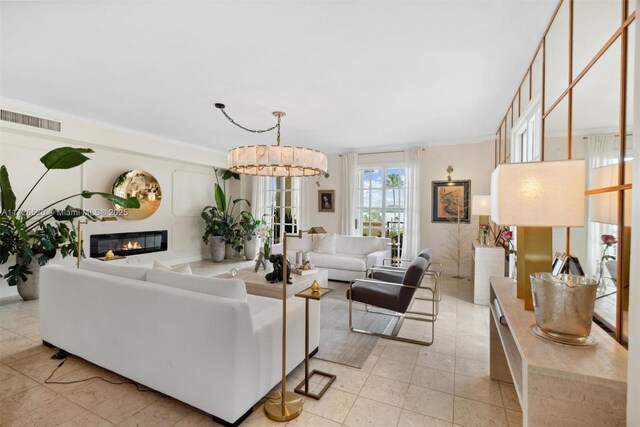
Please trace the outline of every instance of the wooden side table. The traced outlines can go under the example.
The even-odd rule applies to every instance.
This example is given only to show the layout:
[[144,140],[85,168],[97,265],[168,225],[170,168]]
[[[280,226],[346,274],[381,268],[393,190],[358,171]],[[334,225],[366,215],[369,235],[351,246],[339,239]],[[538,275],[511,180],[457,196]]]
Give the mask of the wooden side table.
[[[336,379],[336,375],[320,371],[314,369],[310,374],[309,371],[309,300],[320,300],[323,296],[332,291],[332,289],[322,287],[316,292],[312,291],[311,286],[305,290],[294,295],[297,297],[305,298],[305,379],[295,388],[295,392],[315,399],[320,399]],[[315,374],[329,378],[329,380],[319,393],[316,394],[309,391],[309,379]]]

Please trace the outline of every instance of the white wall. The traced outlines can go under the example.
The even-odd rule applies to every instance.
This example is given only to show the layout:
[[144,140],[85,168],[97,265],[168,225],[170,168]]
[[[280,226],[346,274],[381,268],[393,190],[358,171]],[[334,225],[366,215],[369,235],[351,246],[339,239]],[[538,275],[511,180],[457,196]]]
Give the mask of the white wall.
[[[449,274],[455,272],[454,267],[443,258],[445,245],[448,235],[447,230],[451,225],[431,222],[431,180],[445,180],[447,176],[446,167],[451,164],[454,169],[452,179],[471,179],[471,194],[487,195],[490,191],[490,174],[493,169],[494,155],[494,141],[489,141],[484,143],[447,146],[424,147],[421,174],[421,231],[420,246],[433,248],[435,260],[445,262],[445,271]],[[336,213],[317,213],[317,188],[314,184],[308,188],[307,200],[311,200],[310,224],[323,226],[328,232],[341,233],[341,204],[344,203],[342,190],[343,184],[341,158],[336,155],[328,157],[330,178],[326,179],[322,178],[320,189],[332,189],[336,191]],[[396,163],[404,162],[402,152],[372,155],[359,155],[359,164],[381,164],[385,162]],[[475,234],[478,218],[471,216],[472,222],[468,227],[470,236]],[[470,260],[460,272],[464,275],[470,275]]]
[[[38,159],[50,150],[62,146],[90,147],[96,152],[88,155],[92,159],[76,169],[50,171],[30,198],[23,208],[41,208],[54,201],[83,190],[109,192],[116,177],[129,169],[143,169],[156,177],[162,187],[162,202],[157,212],[147,219],[136,221],[121,220],[105,223],[90,223],[84,227],[84,250],[89,254],[89,238],[91,234],[154,230],[168,230],[169,244],[167,252],[140,255],[141,263],[155,260],[195,260],[207,255],[206,249],[201,242],[203,227],[199,214],[204,205],[213,204],[213,165],[225,166],[227,157],[219,152],[123,131],[66,117],[60,114],[4,100],[1,108],[19,112],[62,121],[62,132],[53,132],[5,122],[0,122],[0,163],[7,166],[18,201],[22,200],[30,188],[45,170]],[[95,197],[89,200],[77,198],[61,203],[60,208],[68,204],[86,209],[108,210],[113,207],[102,198]],[[240,191],[239,184],[234,184],[234,191]],[[0,266],[5,271],[6,266]]]

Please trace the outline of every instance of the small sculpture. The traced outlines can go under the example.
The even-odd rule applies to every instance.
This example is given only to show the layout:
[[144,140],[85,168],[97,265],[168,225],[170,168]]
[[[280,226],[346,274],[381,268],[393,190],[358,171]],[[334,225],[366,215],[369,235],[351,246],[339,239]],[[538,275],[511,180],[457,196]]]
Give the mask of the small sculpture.
[[[270,283],[275,283],[282,282],[283,276],[283,256],[280,254],[273,254],[269,257],[269,261],[273,264],[273,271],[267,274],[265,277]],[[291,277],[291,265],[287,259],[287,284],[292,284]]]

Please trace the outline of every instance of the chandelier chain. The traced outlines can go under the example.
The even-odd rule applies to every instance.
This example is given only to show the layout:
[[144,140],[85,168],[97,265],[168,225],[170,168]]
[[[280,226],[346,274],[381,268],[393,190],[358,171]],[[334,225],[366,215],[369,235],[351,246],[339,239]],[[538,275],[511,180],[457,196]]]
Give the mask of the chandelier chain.
[[278,133],[278,139],[279,141],[280,133],[280,122],[278,119],[278,123],[270,128],[258,130],[248,128],[241,125],[234,121],[226,112],[224,108],[219,108],[223,114],[231,123],[240,128],[246,131],[253,133],[264,133],[272,131],[276,129],[277,129]]

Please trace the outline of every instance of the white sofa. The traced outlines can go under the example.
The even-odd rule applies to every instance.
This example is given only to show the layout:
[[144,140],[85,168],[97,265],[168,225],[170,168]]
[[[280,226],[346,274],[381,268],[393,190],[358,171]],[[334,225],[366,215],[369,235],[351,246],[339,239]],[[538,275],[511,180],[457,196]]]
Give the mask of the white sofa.
[[[303,234],[302,238],[287,237],[287,256],[292,265],[295,264],[295,256],[297,251],[310,251],[311,262],[315,267],[327,269],[329,280],[348,281],[365,277],[367,269],[375,265],[382,264],[383,259],[391,257],[390,245],[391,239],[385,238],[338,235],[313,235]],[[335,238],[335,245],[320,245],[320,239]],[[273,250],[277,253],[282,253],[281,245]],[[322,252],[316,251],[320,246],[324,246]]]
[[[282,312],[281,300],[248,295],[243,281],[193,276],[135,266],[109,266],[109,273],[101,272],[104,267],[90,266],[95,271],[50,265],[42,268],[40,288],[41,336],[44,341],[132,380],[198,408],[227,423],[239,422],[251,411],[253,406],[281,380],[281,344]],[[304,300],[296,297],[287,299],[287,372],[293,370],[304,358]],[[310,349],[317,349],[319,342],[319,303],[310,305]]]

